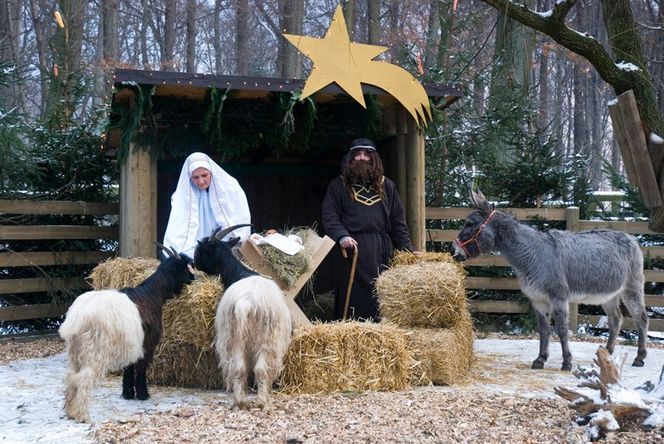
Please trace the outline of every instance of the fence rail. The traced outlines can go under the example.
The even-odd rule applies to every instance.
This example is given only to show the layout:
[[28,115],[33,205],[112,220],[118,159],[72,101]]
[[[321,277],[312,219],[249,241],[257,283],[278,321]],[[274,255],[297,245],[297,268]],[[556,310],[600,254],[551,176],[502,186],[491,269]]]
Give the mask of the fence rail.
[[[68,271],[72,265],[93,265],[117,255],[114,251],[1,251],[0,256],[0,271],[6,277],[10,269],[32,267],[38,269],[49,266],[49,274],[55,270],[55,276],[50,276],[45,273],[39,277],[11,278],[0,278],[0,300],[8,298],[19,299],[21,304],[10,303],[0,307],[0,321],[14,321],[55,317],[64,314],[68,307],[64,304],[38,302],[40,294],[58,291],[83,291],[91,287],[81,275],[69,276]],[[26,216],[43,215],[102,216],[118,215],[119,207],[118,203],[96,203],[77,201],[50,201],[0,200],[0,215],[4,221],[0,228],[0,241],[73,240],[118,240],[118,226],[103,226],[100,222],[93,225],[30,225],[25,223]]]
[[[580,231],[594,229],[612,229],[638,235],[640,234],[661,235],[648,229],[647,222],[629,221],[606,221],[580,220],[578,207],[543,209],[501,208],[519,220],[526,221],[533,218],[543,219],[548,221],[565,222],[566,229],[572,231]],[[471,310],[484,313],[521,314],[530,312],[530,304],[511,300],[470,300]],[[519,283],[515,277],[482,277],[468,276],[465,283],[468,290],[491,290],[510,291],[516,293],[520,291]],[[447,221],[462,220],[473,210],[469,208],[447,207],[427,207],[426,212],[426,219]],[[505,258],[494,254],[484,254],[463,264],[469,268],[493,267],[510,267]],[[426,229],[426,241],[444,244],[444,248],[449,248],[449,244],[456,238],[459,229]],[[570,327],[575,331],[579,323],[596,326],[602,323],[602,317],[579,314],[577,305],[573,304],[570,308]],[[660,270],[645,268],[644,273],[646,282],[657,283],[664,283],[664,270]],[[664,258],[664,246],[641,246],[645,258]],[[650,307],[664,307],[664,295],[654,294],[645,294],[646,305]],[[664,331],[664,319],[650,319],[650,331]],[[623,323],[624,329],[634,329],[634,323],[627,314]]]

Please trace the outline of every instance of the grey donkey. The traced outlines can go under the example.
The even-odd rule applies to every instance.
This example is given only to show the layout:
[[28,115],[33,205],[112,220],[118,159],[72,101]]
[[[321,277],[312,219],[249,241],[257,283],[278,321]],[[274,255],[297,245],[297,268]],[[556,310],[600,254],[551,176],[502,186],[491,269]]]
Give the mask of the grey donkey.
[[495,209],[485,198],[481,192],[475,193],[471,191],[471,198],[478,209],[469,214],[453,245],[455,260],[467,260],[485,252],[498,251],[505,257],[517,275],[522,291],[529,299],[537,315],[540,343],[539,354],[532,364],[532,369],[542,369],[548,356],[551,316],[561,343],[563,358],[562,370],[572,370],[572,358],[569,348],[568,325],[569,303],[601,305],[609,320],[608,352],[613,352],[622,320],[620,305],[621,300],[635,321],[638,332],[638,352],[632,366],[643,367],[646,354],[646,337],[648,329],[648,319],[644,303],[644,288],[643,257],[637,242],[631,235],[612,230],[595,230],[576,233],[558,230],[540,231],[519,222],[511,216]]

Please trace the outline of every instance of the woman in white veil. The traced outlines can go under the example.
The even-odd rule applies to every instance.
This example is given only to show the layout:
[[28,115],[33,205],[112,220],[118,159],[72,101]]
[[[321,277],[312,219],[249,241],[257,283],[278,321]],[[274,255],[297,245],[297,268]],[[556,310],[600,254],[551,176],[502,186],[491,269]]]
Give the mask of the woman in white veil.
[[[219,226],[224,227],[251,222],[250,212],[246,196],[236,179],[226,172],[205,153],[195,152],[188,156],[182,168],[176,189],[171,198],[171,209],[163,244],[189,256],[193,257],[197,241],[210,235],[213,229]],[[239,236],[243,242],[250,236],[250,227],[241,227],[228,236]]]

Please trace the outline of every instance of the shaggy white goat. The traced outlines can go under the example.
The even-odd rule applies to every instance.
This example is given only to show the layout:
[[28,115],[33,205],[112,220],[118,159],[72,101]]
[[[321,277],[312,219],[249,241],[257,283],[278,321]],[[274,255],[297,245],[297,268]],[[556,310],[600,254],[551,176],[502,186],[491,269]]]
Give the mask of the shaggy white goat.
[[253,370],[255,380],[257,387],[257,403],[260,408],[269,409],[272,386],[282,367],[284,357],[290,343],[291,331],[291,316],[283,293],[275,282],[247,269],[233,254],[232,249],[240,238],[235,238],[229,241],[220,240],[234,229],[244,225],[228,227],[223,233],[218,230],[211,236],[199,242],[195,254],[197,268],[207,273],[220,275],[226,288],[219,303],[215,318],[215,347],[227,390],[233,392],[232,408],[248,408],[246,389],[249,370]]
[[90,422],[89,401],[90,393],[108,372],[124,369],[122,394],[125,399],[137,398],[143,401],[149,397],[146,376],[146,370],[151,361],[162,332],[162,307],[166,300],[181,292],[182,288],[193,280],[192,259],[184,255],[179,255],[173,251],[151,276],[137,287],[114,290],[90,291],[80,295],[68,309],[65,320],[59,330],[60,335],[66,342],[69,360],[69,367],[65,380],[65,411],[68,417],[80,422]]

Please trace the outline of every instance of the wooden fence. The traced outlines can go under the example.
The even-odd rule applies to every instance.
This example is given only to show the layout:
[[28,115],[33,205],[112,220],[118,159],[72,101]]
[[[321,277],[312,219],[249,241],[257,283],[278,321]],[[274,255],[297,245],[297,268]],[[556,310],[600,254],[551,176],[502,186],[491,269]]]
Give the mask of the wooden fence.
[[[10,295],[33,293],[43,293],[55,290],[69,290],[80,291],[91,288],[82,276],[67,276],[67,269],[74,265],[95,264],[115,255],[115,251],[29,251],[25,252],[3,251],[0,247],[0,271],[5,270],[0,281],[0,301]],[[76,225],[28,225],[20,224],[12,225],[2,224],[0,228],[0,242],[28,240],[86,240],[95,239],[118,240],[118,226]],[[0,200],[0,215],[117,215],[119,207],[117,203],[99,203],[55,201]],[[66,313],[67,306],[50,303],[26,303],[19,305],[0,306],[0,321],[13,321],[54,317]],[[44,267],[57,268],[59,277],[44,276],[18,279],[6,278],[8,269],[15,267]]]
[[[7,240],[94,239],[117,240],[118,236],[118,226],[66,225],[0,225],[0,242]],[[72,265],[95,264],[117,254],[113,251],[33,251],[17,253],[9,251],[0,251],[0,271],[13,267],[32,267],[53,266],[62,267],[63,273]],[[656,234],[647,229],[647,222],[634,222],[620,221],[612,222],[579,220],[579,210],[573,207],[565,209],[502,209],[520,220],[528,220],[536,217],[550,221],[564,221],[567,230],[578,231],[596,228],[610,228],[634,234]],[[12,201],[0,200],[0,214],[48,215],[55,214],[82,215],[118,215],[119,204],[55,201]],[[58,277],[45,277],[10,279],[0,278],[0,299],[5,295],[46,292],[61,288],[78,291],[88,289],[89,285],[82,276]],[[50,303],[25,304],[0,307],[0,322],[54,317],[64,314],[67,308]],[[526,313],[530,310],[529,304],[502,300],[471,300],[471,308],[477,312],[515,314]],[[468,289],[477,290],[484,289],[519,292],[517,278],[484,277],[468,277],[466,283]],[[471,210],[467,208],[426,208],[427,220],[463,220]],[[509,267],[505,259],[498,255],[483,255],[465,263],[469,267]],[[425,232],[427,241],[450,244],[459,230],[429,229]],[[570,314],[571,326],[581,323],[596,326],[600,321],[599,316],[580,316],[575,308]],[[645,274],[647,282],[664,283],[664,270],[646,269]],[[641,248],[646,258],[664,257],[664,246],[645,247]],[[646,294],[646,305],[652,307],[664,307],[664,295]],[[650,331],[664,331],[664,320],[651,318]],[[633,329],[633,323],[627,316],[623,324],[625,329]]]
[[[648,222],[580,220],[578,207],[550,208],[530,209],[506,208],[500,209],[511,214],[518,220],[531,220],[535,218],[553,221],[565,222],[566,229],[570,231],[580,231],[592,229],[608,228],[637,235],[642,234],[662,235],[651,231],[646,227]],[[514,314],[527,313],[530,309],[530,304],[501,300],[470,300],[471,309],[478,312]],[[466,280],[466,288],[471,289],[486,289],[519,292],[519,284],[515,277],[506,278],[492,277],[475,277],[469,276]],[[426,220],[463,220],[471,212],[469,208],[430,208],[426,209]],[[509,267],[507,261],[499,255],[485,254],[464,263],[468,267]],[[601,316],[579,315],[577,307],[573,305],[570,309],[570,328],[575,331],[578,324],[596,326],[601,325]],[[426,233],[427,241],[445,243],[448,248],[460,230],[428,229]],[[645,281],[657,283],[664,282],[664,271],[645,268]],[[646,258],[664,257],[664,246],[648,247],[642,246],[642,250]],[[647,307],[664,307],[664,295],[646,294],[645,299]],[[664,331],[664,319],[650,319],[650,331]],[[623,323],[623,329],[634,329],[634,324],[631,317],[626,316]]]

